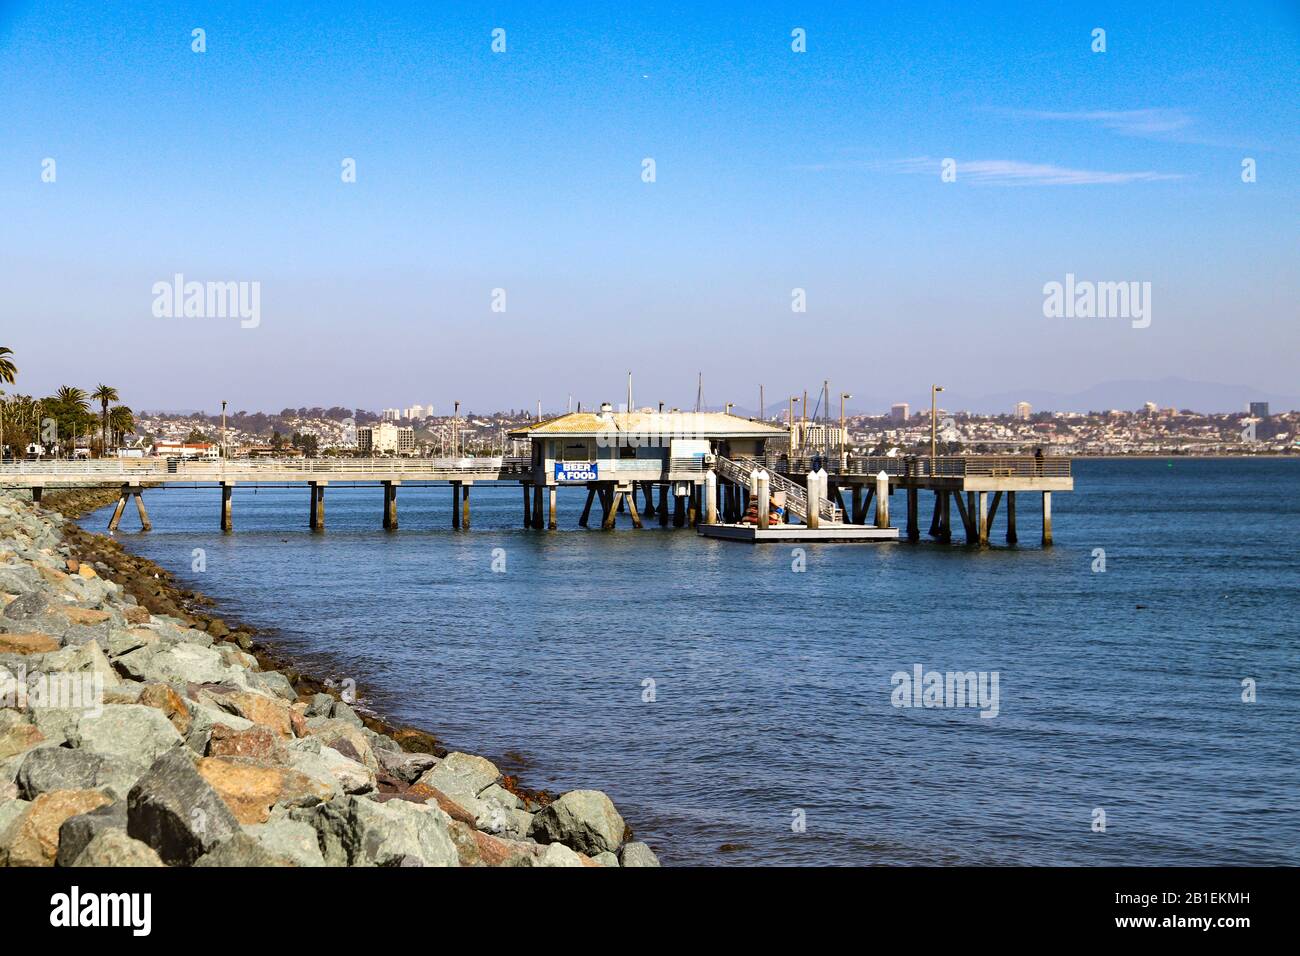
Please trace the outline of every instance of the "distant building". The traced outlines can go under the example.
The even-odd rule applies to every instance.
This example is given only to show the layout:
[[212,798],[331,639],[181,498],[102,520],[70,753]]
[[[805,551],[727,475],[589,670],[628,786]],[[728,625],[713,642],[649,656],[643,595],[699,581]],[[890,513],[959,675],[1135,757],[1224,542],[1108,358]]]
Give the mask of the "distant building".
[[179,458],[216,458],[218,454],[216,445],[203,442],[187,442],[159,440],[154,443],[153,454],[160,457]]
[[1027,420],[1031,418],[1032,412],[1032,406],[1027,402],[1021,401],[1016,404],[1014,411],[1014,418],[1021,420]]
[[1158,405],[1154,402],[1149,401],[1144,403],[1143,410],[1144,413],[1149,416],[1155,416],[1158,412]]
[[1270,417],[1269,402],[1249,402],[1249,414],[1251,418],[1267,419]]
[[910,417],[910,407],[909,403],[896,403],[891,406],[890,413],[890,421],[897,423],[907,422]]
[[383,421],[389,421],[394,422],[400,420],[402,416],[402,410],[394,408],[390,409],[383,409],[381,417]]
[[404,410],[404,419],[412,421],[421,421],[434,416],[434,409],[432,404],[425,406],[416,404]]
[[847,444],[847,430],[840,428],[838,424],[812,421],[795,421],[795,447],[802,449],[813,448],[838,448],[843,444]]
[[363,454],[377,454],[390,453],[398,454],[414,451],[414,429],[408,426],[398,426],[389,421],[383,421],[377,425],[357,426],[357,448]]

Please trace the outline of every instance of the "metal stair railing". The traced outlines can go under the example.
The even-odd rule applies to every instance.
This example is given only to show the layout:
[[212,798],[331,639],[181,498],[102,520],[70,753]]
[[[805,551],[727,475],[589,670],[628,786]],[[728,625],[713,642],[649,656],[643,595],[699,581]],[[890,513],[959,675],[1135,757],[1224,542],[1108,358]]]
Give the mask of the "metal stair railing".
[[[806,489],[777,472],[768,470],[770,484],[772,491],[783,491],[786,495],[787,510],[807,521],[809,501]],[[748,487],[753,472],[762,466],[751,458],[739,457],[734,461],[718,456],[717,461],[717,468],[721,476]],[[842,523],[841,509],[827,499],[819,497],[818,510],[820,518],[833,523]]]

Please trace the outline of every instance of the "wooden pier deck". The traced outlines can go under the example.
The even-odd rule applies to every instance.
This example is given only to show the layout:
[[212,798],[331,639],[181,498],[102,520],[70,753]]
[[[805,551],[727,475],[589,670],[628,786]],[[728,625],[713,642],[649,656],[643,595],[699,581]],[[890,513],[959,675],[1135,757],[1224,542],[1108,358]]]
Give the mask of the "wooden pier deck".
[[[314,532],[325,530],[325,494],[328,486],[372,486],[382,490],[382,526],[397,531],[400,486],[449,486],[452,490],[451,526],[459,530],[469,530],[471,489],[475,484],[521,486],[523,528],[555,531],[559,526],[556,491],[563,483],[586,488],[588,495],[578,525],[587,528],[592,507],[599,502],[599,527],[616,528],[618,515],[626,514],[634,528],[643,527],[643,519],[657,518],[660,525],[718,528],[739,525],[761,471],[771,492],[786,494],[790,513],[804,522],[775,529],[753,529],[753,540],[778,540],[770,532],[821,540],[878,540],[901,535],[889,522],[889,501],[899,492],[906,498],[904,535],[913,542],[921,537],[921,495],[934,496],[927,535],[943,543],[952,540],[952,515],[955,511],[968,543],[986,545],[1001,508],[1009,544],[1017,542],[1016,495],[1041,494],[1044,545],[1052,544],[1051,494],[1074,490],[1069,457],[1000,456],[793,458],[786,455],[730,459],[710,454],[652,460],[615,457],[590,467],[597,480],[566,481],[551,460],[539,454],[531,458],[498,457],[421,459],[391,458],[201,460],[125,459],[81,461],[21,461],[0,464],[0,488],[29,489],[37,502],[46,488],[118,487],[122,491],[109,528],[116,531],[127,504],[134,500],[144,531],[151,527],[142,497],[145,489],[175,486],[220,489],[220,529],[233,531],[233,490],[237,487],[300,486],[309,490],[308,525]],[[720,531],[708,535],[745,541],[748,533]],[[818,479],[815,507],[808,491],[814,476]]]

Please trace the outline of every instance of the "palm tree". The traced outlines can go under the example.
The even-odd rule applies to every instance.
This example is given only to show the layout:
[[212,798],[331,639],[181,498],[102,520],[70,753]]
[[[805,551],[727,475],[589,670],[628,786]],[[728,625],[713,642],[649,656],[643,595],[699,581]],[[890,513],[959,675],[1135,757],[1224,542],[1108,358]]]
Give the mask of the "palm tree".
[[89,403],[85,393],[81,388],[64,385],[57,390],[55,400],[61,412],[57,417],[61,433],[65,432],[71,436],[72,440],[68,455],[70,459],[75,452],[76,440],[89,413]]
[[106,452],[108,439],[108,420],[109,414],[108,407],[111,402],[119,401],[119,396],[116,388],[100,383],[91,395],[92,399],[99,401],[101,405],[101,456]]
[[0,347],[0,383],[15,383],[17,372],[17,368],[11,360],[6,356],[13,355],[12,350],[6,347]]
[[109,425],[114,438],[114,445],[120,445],[125,435],[134,431],[134,423],[133,412],[128,406],[118,405],[109,412]]

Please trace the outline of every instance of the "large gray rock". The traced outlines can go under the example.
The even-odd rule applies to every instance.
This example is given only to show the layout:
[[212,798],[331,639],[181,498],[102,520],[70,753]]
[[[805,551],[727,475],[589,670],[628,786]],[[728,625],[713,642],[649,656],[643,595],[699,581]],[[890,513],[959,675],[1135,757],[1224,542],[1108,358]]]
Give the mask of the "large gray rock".
[[258,842],[262,848],[274,857],[286,860],[297,866],[306,867],[318,867],[326,865],[320,849],[317,830],[308,823],[291,818],[287,815],[278,816],[274,815],[266,823],[245,825],[244,830],[247,835]]
[[59,839],[56,866],[71,866],[96,836],[107,830],[114,829],[121,830],[125,834],[127,827],[127,806],[125,799],[64,820],[59,830]]
[[5,831],[13,822],[21,817],[30,806],[30,802],[20,799],[13,799],[0,802],[0,850],[5,845],[4,838]]
[[626,843],[622,848],[619,855],[619,861],[623,867],[661,867],[660,862],[647,844],[635,841]]
[[521,854],[511,858],[508,865],[523,867],[580,867],[584,865],[577,853],[568,847],[558,843],[547,845],[541,853],[535,854]]
[[75,738],[80,747],[113,758],[150,764],[164,753],[183,744],[183,739],[164,713],[157,708],[138,704],[107,704],[99,716],[84,716],[78,724]]
[[382,769],[393,776],[407,783],[413,783],[423,774],[436,765],[439,759],[432,755],[423,753],[410,753],[399,750],[395,751],[375,748],[374,753]]
[[205,754],[212,735],[213,725],[222,725],[236,731],[246,731],[255,726],[252,721],[208,704],[191,701],[186,701],[191,717],[191,724],[186,737],[186,743],[195,753]]
[[68,865],[72,867],[111,867],[115,868],[138,867],[160,867],[165,866],[157,853],[147,845],[130,837],[123,829],[107,829],[97,834],[77,857]]
[[168,865],[187,865],[240,831],[239,823],[223,800],[198,772],[189,751],[177,747],[159,757],[131,791],[128,798],[128,834],[152,846]]
[[64,647],[59,651],[45,655],[42,668],[47,672],[88,673],[98,676],[104,687],[115,687],[122,682],[103,652],[98,641],[92,640],[79,645]]
[[111,758],[89,750],[60,747],[38,747],[26,753],[15,779],[20,796],[30,800],[43,793],[59,790],[73,790],[107,788],[123,799],[136,781],[147,770],[148,763],[125,757]]
[[534,815],[529,834],[540,843],[562,843],[591,857],[605,851],[616,852],[624,840],[625,822],[607,795],[600,791],[590,790],[569,791]]
[[218,684],[229,679],[243,686],[248,682],[241,669],[229,667],[217,651],[196,643],[184,642],[165,646],[147,645],[118,658],[116,662],[118,667],[134,680],[168,683]]
[[455,799],[459,797],[475,797],[502,777],[499,769],[490,761],[480,756],[459,752],[451,752],[421,777],[418,782],[436,789]]
[[361,797],[345,796],[309,809],[296,808],[290,811],[290,818],[311,824],[316,829],[325,864],[331,866],[458,866],[459,858],[449,832],[450,818],[439,807],[402,800],[393,800],[383,803]]
[[217,867],[256,868],[294,866],[293,862],[271,852],[256,840],[244,833],[240,833],[223,842],[200,858],[194,865],[198,867]]

